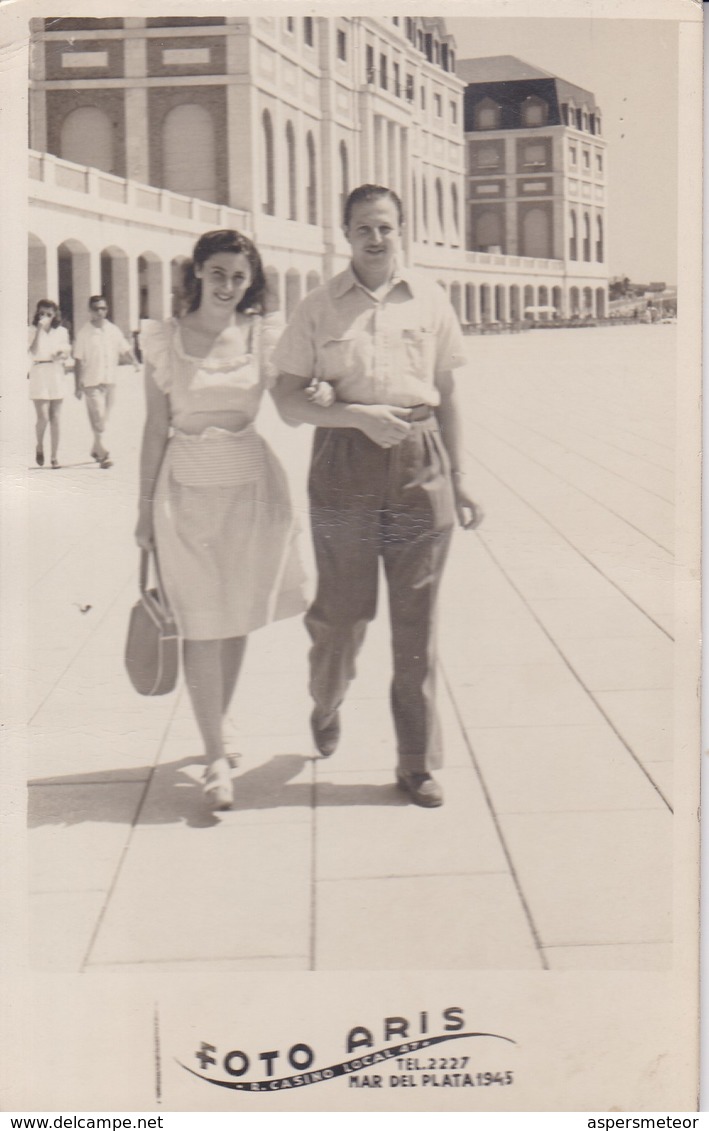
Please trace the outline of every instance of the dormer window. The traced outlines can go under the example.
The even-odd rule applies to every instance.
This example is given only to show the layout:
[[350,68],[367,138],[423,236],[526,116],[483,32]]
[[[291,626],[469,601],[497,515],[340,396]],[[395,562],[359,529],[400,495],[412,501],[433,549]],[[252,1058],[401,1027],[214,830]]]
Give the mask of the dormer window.
[[521,106],[522,124],[527,127],[537,127],[546,125],[548,120],[548,103],[536,96],[532,95],[525,99]]
[[489,98],[485,98],[478,103],[475,109],[475,128],[479,130],[484,130],[499,129],[501,125],[501,106]]

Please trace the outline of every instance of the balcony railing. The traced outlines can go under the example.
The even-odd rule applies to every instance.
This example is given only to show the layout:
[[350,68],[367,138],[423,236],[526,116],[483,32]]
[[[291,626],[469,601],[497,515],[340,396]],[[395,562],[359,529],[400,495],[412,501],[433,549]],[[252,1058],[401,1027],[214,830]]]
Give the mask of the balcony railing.
[[556,259],[504,255],[492,252],[484,252],[466,251],[466,257],[468,265],[486,265],[529,272],[533,271],[555,273],[563,270],[563,261]]
[[90,207],[93,201],[97,212],[101,210],[100,200],[131,213],[150,213],[153,223],[160,218],[165,222],[183,221],[188,226],[207,224],[217,227],[232,228],[247,232],[252,230],[250,213],[197,198],[186,196],[139,182],[115,176],[97,169],[68,162],[51,154],[29,151],[29,178],[47,186],[82,194],[91,199],[82,203],[83,208]]

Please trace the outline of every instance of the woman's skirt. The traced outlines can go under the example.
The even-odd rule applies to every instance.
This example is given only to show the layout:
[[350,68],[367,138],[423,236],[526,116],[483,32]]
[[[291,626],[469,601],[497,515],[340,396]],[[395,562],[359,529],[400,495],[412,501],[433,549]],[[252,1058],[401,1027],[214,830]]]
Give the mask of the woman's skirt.
[[183,639],[229,639],[244,635],[272,621],[300,614],[307,607],[304,592],[305,578],[297,548],[298,531],[292,511],[284,469],[263,439],[250,427],[236,434],[212,427],[199,436],[175,435],[169,440],[158,480],[154,504],[155,539],[164,588]]

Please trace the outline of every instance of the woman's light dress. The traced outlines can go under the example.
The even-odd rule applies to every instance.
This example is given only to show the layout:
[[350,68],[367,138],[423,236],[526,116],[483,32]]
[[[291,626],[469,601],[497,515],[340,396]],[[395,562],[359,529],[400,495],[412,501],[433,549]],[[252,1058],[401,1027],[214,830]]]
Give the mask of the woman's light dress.
[[[297,533],[285,473],[274,454],[252,425],[270,375],[265,358],[273,332],[268,320],[252,314],[246,327],[231,326],[220,335],[206,358],[194,358],[185,352],[178,320],[144,324],[141,340],[146,362],[152,365],[155,382],[168,397],[171,431],[158,479],[154,501],[154,533],[164,588],[182,636],[191,640],[240,637],[269,622],[299,614],[305,609],[304,576],[296,546]],[[215,424],[221,414],[243,413],[244,429],[234,433]]]

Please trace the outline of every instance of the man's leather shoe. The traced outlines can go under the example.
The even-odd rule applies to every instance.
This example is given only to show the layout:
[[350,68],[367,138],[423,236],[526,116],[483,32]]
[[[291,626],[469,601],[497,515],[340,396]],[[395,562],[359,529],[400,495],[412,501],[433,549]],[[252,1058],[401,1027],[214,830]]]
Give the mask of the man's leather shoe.
[[337,710],[330,714],[324,714],[316,707],[312,712],[310,721],[312,733],[316,748],[323,757],[329,757],[335,752],[340,738],[340,718]]
[[396,778],[399,788],[407,791],[415,804],[424,807],[440,807],[443,803],[443,792],[441,786],[430,774],[423,772],[408,772],[397,770]]

